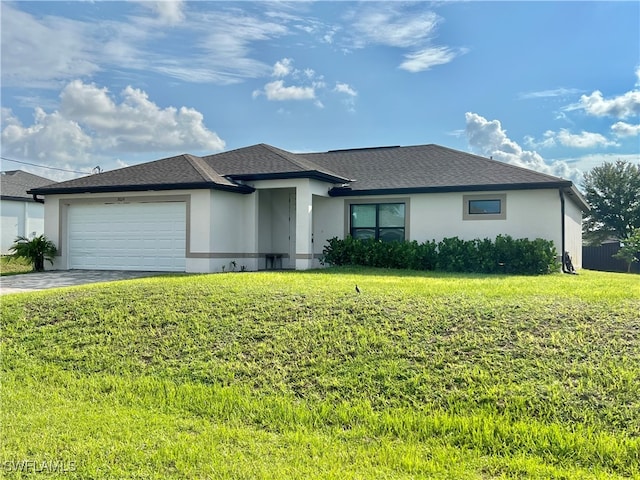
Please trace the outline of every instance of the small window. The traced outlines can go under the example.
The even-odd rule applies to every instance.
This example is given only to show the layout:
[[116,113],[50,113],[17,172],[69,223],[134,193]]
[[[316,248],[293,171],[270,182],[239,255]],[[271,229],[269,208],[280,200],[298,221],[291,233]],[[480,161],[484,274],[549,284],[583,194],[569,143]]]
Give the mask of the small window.
[[506,194],[486,194],[484,195],[463,195],[463,220],[506,220]]
[[488,214],[501,214],[501,200],[497,199],[493,199],[491,200],[469,200],[468,205],[468,212],[470,215],[481,214],[479,215]]
[[405,203],[390,203],[388,204],[350,204],[350,211],[351,222],[350,227],[350,233],[353,238],[360,239],[372,239],[384,241],[401,241],[405,240]]

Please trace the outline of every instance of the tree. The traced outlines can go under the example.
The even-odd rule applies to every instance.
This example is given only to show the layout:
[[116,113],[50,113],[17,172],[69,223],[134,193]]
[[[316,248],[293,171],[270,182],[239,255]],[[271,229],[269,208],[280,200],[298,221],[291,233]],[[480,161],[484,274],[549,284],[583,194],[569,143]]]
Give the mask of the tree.
[[24,258],[32,263],[34,271],[39,272],[44,271],[44,261],[46,260],[53,264],[53,260],[57,252],[55,245],[42,234],[31,239],[23,236],[17,237],[16,240],[9,250],[13,252],[13,257]]
[[609,237],[622,240],[630,236],[634,228],[640,228],[640,166],[627,162],[618,160],[614,163],[605,162],[600,166],[595,167],[589,172],[585,174],[583,185],[586,199],[590,205],[591,209],[587,214],[583,228],[584,237],[587,243],[599,243]]
[[620,249],[613,257],[627,262],[628,266],[628,272],[631,272],[631,263],[640,261],[640,228],[636,228],[630,236],[623,240],[623,244]]

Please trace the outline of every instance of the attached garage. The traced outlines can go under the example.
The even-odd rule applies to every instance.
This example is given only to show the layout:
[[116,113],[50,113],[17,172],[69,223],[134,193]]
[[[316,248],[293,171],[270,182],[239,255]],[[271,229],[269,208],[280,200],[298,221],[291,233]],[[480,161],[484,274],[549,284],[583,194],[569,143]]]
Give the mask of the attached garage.
[[186,202],[150,202],[148,203],[103,203],[73,204],[69,206],[67,219],[68,235],[69,269],[161,271],[183,272],[186,268]]

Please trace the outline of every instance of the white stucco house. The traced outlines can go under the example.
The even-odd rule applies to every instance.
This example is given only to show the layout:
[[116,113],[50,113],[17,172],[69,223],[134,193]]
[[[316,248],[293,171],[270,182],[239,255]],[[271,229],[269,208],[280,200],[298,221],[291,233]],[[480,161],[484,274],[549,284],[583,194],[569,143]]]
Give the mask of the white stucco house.
[[11,253],[9,250],[18,236],[33,237],[44,233],[44,205],[34,200],[33,196],[27,193],[30,189],[52,184],[53,180],[19,170],[1,171],[0,176],[0,214],[1,218],[0,231],[0,250],[3,255]]
[[423,241],[455,236],[465,239],[492,238],[504,233],[516,238],[545,238],[553,241],[559,253],[568,251],[578,269],[581,263],[581,218],[588,205],[570,181],[437,145],[369,148],[295,154],[264,144],[202,157],[185,154],[30,190],[36,199],[45,198],[45,234],[57,244],[59,252],[54,269],[111,269],[194,272],[217,272],[234,269],[256,270],[273,268],[306,269],[317,267],[327,239],[337,236],[372,237],[384,240],[402,239]]

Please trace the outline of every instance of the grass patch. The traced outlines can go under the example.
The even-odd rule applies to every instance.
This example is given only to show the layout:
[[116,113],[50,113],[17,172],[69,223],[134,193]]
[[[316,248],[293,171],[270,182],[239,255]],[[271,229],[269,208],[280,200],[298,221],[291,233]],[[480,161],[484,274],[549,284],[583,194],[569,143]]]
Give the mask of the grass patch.
[[33,271],[33,266],[28,260],[21,258],[16,258],[8,255],[0,256],[0,275],[2,276],[20,274],[25,273],[29,273]]
[[517,277],[420,273],[367,269],[334,269],[308,272],[273,272],[161,277],[2,297],[1,454],[6,478],[22,478],[23,473],[12,467],[22,460],[73,465],[73,471],[47,473],[68,478],[625,478],[640,475],[640,286],[633,275],[585,272],[578,276]]

